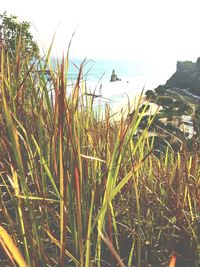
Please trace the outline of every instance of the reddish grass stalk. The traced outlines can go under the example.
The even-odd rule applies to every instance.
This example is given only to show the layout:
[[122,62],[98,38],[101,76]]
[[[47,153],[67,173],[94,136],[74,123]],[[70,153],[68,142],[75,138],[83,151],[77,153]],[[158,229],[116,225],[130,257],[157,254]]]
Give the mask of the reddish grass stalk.
[[175,267],[176,265],[176,255],[172,255],[172,256],[170,260],[169,267]]
[[77,220],[78,230],[79,248],[80,258],[81,266],[83,267],[84,265],[83,253],[82,238],[82,223],[81,206],[81,201],[80,190],[79,173],[77,165],[76,164],[74,168],[75,186],[76,197],[77,207]]
[[61,245],[60,256],[60,266],[64,266],[65,245],[66,239],[66,205],[65,201],[66,197],[66,192],[65,187],[66,189],[66,183],[64,175],[63,154],[63,133],[64,113],[64,106],[65,92],[64,71],[64,57],[62,62],[61,69],[61,86],[59,94],[59,118],[58,122],[59,132],[59,156],[60,166],[59,164],[60,176],[60,241]]

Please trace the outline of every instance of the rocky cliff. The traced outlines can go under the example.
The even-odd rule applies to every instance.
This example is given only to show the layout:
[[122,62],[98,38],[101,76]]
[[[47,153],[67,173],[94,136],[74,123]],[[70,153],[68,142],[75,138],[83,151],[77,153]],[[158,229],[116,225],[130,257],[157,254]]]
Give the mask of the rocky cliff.
[[190,61],[178,61],[177,63],[177,67],[176,71],[170,78],[165,85],[168,88],[176,87],[182,89],[186,89],[192,93],[198,95],[200,95],[200,56],[195,63],[194,63]]

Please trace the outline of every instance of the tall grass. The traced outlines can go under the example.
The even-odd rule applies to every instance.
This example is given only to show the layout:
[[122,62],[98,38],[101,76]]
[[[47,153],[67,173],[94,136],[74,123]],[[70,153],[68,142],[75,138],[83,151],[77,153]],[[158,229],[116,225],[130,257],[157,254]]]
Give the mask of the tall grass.
[[[56,72],[51,65],[49,52],[44,61],[38,60],[31,64],[29,59],[20,58],[19,52],[16,59],[11,61],[3,50],[1,56],[0,97],[0,170],[1,223],[0,230],[1,260],[9,260],[10,266],[88,266],[174,266],[176,261],[181,266],[199,266],[200,251],[199,226],[199,189],[200,179],[199,152],[195,144],[193,153],[182,143],[181,150],[176,154],[168,144],[165,154],[160,153],[158,158],[154,152],[154,137],[148,130],[154,119],[149,120],[146,128],[141,133],[139,126],[148,105],[141,111],[142,98],[138,99],[138,103],[134,108],[131,119],[122,114],[120,120],[114,117],[109,106],[93,108],[94,96],[89,92],[83,80],[84,61],[79,68],[79,74],[72,90],[68,90],[68,56],[57,63]],[[45,76],[46,68],[51,72],[51,87]]]

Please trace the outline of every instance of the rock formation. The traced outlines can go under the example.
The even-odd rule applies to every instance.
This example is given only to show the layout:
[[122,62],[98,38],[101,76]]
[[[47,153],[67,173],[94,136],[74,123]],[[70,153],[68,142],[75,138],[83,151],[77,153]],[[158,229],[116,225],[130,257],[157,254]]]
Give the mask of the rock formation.
[[177,67],[176,71],[169,79],[164,86],[160,87],[167,88],[171,88],[175,87],[181,89],[186,89],[190,92],[196,95],[200,95],[200,58],[198,58],[196,63],[189,61],[178,61],[177,63]]
[[110,82],[121,81],[121,79],[119,79],[115,73],[115,70],[113,69],[111,77]]

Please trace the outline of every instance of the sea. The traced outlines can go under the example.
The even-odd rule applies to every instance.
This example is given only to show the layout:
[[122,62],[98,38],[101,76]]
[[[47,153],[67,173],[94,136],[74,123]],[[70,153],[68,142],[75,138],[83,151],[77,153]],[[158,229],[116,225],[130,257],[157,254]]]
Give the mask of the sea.
[[[176,67],[176,62],[172,62],[169,64],[159,61],[120,60],[114,59],[85,59],[83,66],[82,80],[84,80],[89,93],[97,95],[101,100],[102,106],[109,102],[109,104],[113,110],[118,110],[127,106],[128,103],[135,101],[142,91],[152,90],[167,81],[175,71]],[[72,85],[76,81],[80,67],[83,62],[83,59],[70,59],[69,61],[68,80],[70,80]],[[111,76],[113,69],[115,72],[120,81],[110,82]],[[100,102],[98,98],[95,103],[96,104]]]

